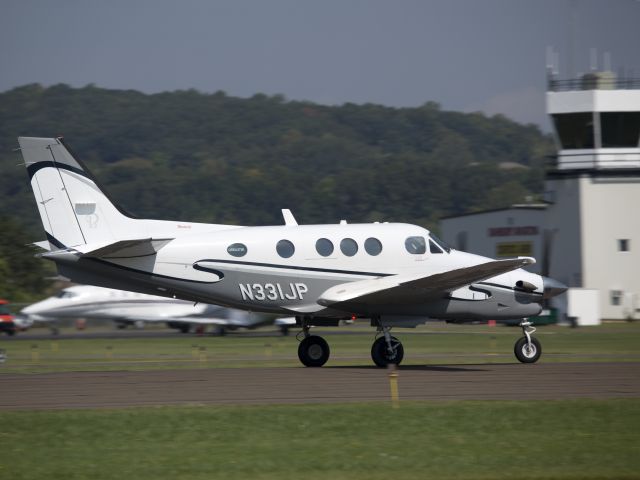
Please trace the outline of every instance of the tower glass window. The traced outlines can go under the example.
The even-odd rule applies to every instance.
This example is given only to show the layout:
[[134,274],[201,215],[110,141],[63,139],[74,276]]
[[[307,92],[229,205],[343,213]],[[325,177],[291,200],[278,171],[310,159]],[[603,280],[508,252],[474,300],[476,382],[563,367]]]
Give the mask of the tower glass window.
[[602,132],[602,148],[618,148],[631,147],[638,148],[640,139],[640,112],[603,112],[599,114]]
[[562,149],[590,149],[594,148],[594,135],[593,114],[590,112],[558,114],[552,115],[554,125],[562,147]]

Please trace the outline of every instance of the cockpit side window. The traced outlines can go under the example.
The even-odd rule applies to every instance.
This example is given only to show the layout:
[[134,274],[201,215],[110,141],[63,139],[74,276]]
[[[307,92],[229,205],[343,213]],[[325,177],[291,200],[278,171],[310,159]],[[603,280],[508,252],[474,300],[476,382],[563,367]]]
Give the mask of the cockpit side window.
[[435,254],[441,254],[445,252],[431,239],[430,238],[429,243],[430,253]]
[[73,292],[69,291],[61,290],[56,296],[56,298],[72,298],[77,296],[77,294]]
[[405,247],[408,253],[417,255],[426,253],[426,242],[424,237],[418,236],[408,237],[405,241]]
[[430,240],[431,240],[439,247],[443,250],[448,253],[451,251],[451,246],[436,236],[432,233],[430,233]]

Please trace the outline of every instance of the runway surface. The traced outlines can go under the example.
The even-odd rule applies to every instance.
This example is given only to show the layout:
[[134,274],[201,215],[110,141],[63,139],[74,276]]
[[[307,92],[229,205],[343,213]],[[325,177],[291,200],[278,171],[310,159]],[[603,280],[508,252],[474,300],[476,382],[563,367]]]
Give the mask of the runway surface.
[[[158,405],[244,404],[278,404],[377,401],[388,401],[390,396],[388,371],[375,368],[353,367],[325,367],[317,369],[298,368],[241,368],[128,372],[72,372],[41,374],[0,374],[0,410],[80,408],[111,408]],[[514,400],[640,397],[640,362],[627,363],[542,363],[533,365],[511,364],[455,365],[401,367],[397,372],[401,400],[480,400],[491,399]]]

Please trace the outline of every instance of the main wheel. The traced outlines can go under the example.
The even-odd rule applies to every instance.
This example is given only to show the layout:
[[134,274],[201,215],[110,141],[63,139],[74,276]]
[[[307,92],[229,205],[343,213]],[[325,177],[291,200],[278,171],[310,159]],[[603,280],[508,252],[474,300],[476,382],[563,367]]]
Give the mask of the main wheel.
[[515,342],[514,351],[516,357],[520,362],[525,363],[534,363],[540,358],[542,351],[540,342],[535,338],[531,338],[531,345],[529,345],[526,337],[522,337]]
[[298,350],[298,355],[301,362],[308,367],[321,367],[326,363],[330,355],[330,349],[328,344],[322,337],[316,336],[308,336],[300,342]]
[[378,338],[373,344],[371,350],[371,356],[374,362],[377,366],[382,368],[386,367],[390,364],[394,364],[399,365],[403,359],[404,353],[403,345],[397,338],[392,336],[391,338],[391,342],[394,348],[393,354],[390,354],[387,348],[387,344],[384,337]]

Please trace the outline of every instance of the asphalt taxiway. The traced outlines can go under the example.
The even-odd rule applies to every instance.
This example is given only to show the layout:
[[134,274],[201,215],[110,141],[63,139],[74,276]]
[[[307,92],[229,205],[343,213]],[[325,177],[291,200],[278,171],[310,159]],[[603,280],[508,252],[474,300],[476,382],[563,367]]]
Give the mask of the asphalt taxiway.
[[[239,404],[284,404],[371,401],[386,401],[390,399],[389,372],[383,369],[360,367],[326,366],[318,369],[300,367],[278,368],[210,368],[183,370],[92,372],[70,372],[35,374],[0,374],[0,409],[118,408],[123,407],[166,405]],[[532,365],[503,364],[404,366],[397,370],[400,400],[514,400],[640,397],[640,362],[612,362],[608,363],[541,363]]]

